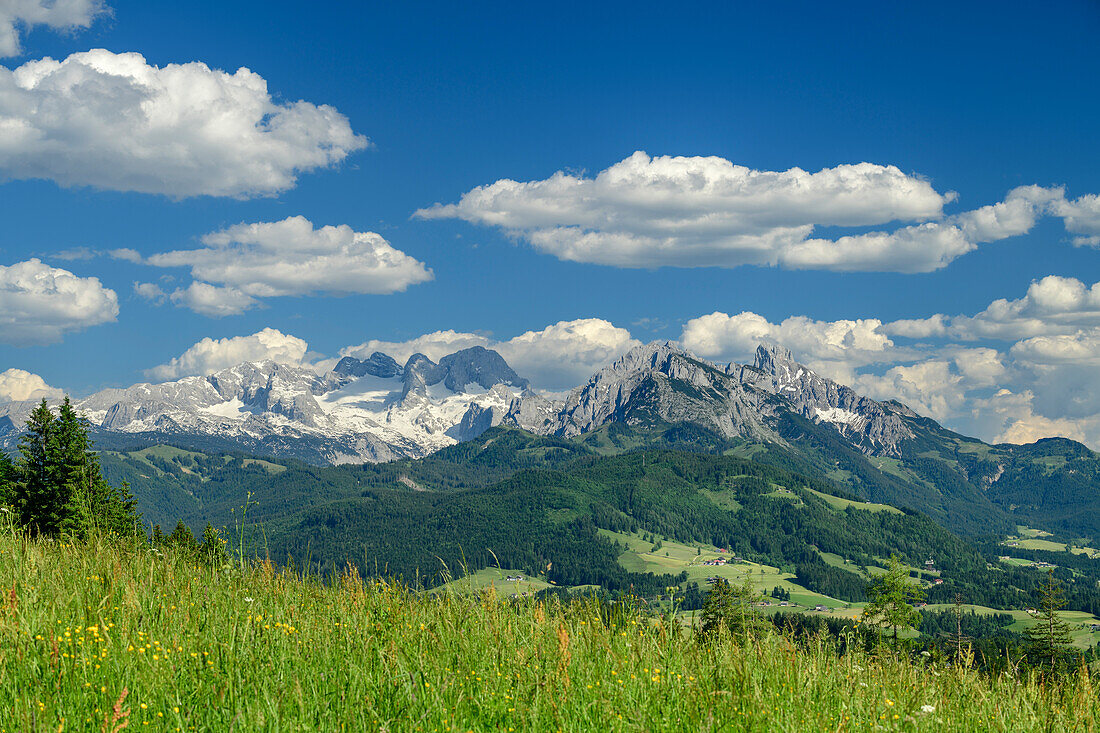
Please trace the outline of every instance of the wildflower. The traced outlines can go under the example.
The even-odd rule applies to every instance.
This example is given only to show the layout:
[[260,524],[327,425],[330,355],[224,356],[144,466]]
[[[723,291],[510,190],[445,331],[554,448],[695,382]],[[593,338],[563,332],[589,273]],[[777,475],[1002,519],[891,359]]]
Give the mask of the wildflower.
[[254,598],[245,596],[244,600],[248,603],[253,603],[254,599]]
[[921,706],[921,710],[922,714],[931,714],[935,712],[935,706],[926,704]]

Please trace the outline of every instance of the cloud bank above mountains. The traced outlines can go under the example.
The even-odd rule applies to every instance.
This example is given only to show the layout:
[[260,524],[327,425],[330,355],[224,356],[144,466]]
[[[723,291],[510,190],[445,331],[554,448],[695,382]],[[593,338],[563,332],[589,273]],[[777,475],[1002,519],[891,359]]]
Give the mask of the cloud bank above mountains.
[[583,382],[594,372],[642,342],[632,337],[629,331],[615,326],[607,320],[596,318],[557,322],[540,330],[528,331],[510,339],[496,339],[479,334],[458,332],[451,330],[433,332],[402,342],[370,341],[343,349],[341,355],[367,359],[374,351],[382,351],[402,363],[414,353],[422,353],[434,360],[461,349],[480,346],[498,351],[517,373],[530,380],[534,386],[553,391],[569,389]]
[[33,400],[45,398],[50,399],[55,399],[63,396],[63,391],[50,386],[40,376],[21,369],[10,368],[0,373],[0,402]]
[[[825,321],[794,315],[776,323],[750,311],[733,314],[715,312],[690,319],[683,326],[679,341],[690,351],[713,362],[750,362],[760,342],[775,342],[792,350],[795,358],[823,374],[878,400],[896,399],[958,431],[990,441],[1027,442],[1060,434],[1100,448],[1100,386],[1094,378],[1100,362],[1100,282],[1089,285],[1073,278],[1050,276],[1034,282],[1018,300],[999,299],[974,316],[937,314],[920,320],[894,321],[866,318]],[[474,345],[495,349],[538,390],[557,392],[581,385],[591,374],[642,343],[627,330],[599,317],[559,322],[509,338],[451,330],[434,331],[402,341],[371,340],[339,350],[339,355],[366,359],[377,350],[403,362],[416,352],[435,359]],[[267,359],[324,372],[337,360],[311,351],[305,339],[269,327],[250,335],[203,339],[169,361],[146,371],[147,378],[161,380],[208,374],[242,362]],[[35,392],[47,397],[60,392],[35,375],[9,369],[1,396]],[[73,275],[57,270],[50,274],[65,281]]]
[[[842,165],[811,173],[796,167],[785,171],[754,170],[719,157],[652,157],[640,151],[590,178],[560,171],[546,180],[522,182],[504,179],[470,190],[456,203],[419,209],[415,216],[425,219],[457,219],[498,228],[559,259],[627,268],[777,266],[793,269],[919,273],[935,271],[982,244],[1029,232],[1041,215],[1061,216],[1079,244],[1100,243],[1100,204],[1088,196],[1069,202],[1061,189],[1027,185],[1011,190],[1003,202],[947,217],[943,207],[957,198],[953,192],[938,193],[929,182],[889,165],[865,163]],[[813,237],[815,229],[886,227],[877,231],[859,231],[830,238]]]
[[148,378],[159,380],[171,380],[187,376],[206,375],[248,361],[270,360],[296,366],[302,365],[307,352],[307,342],[297,337],[285,334],[276,329],[266,328],[252,335],[218,339],[204,338],[166,364],[160,365],[146,371]]
[[[540,330],[531,330],[510,339],[496,339],[482,334],[458,332],[451,330],[432,332],[401,342],[372,340],[342,349],[339,355],[365,359],[380,351],[403,363],[415,353],[421,353],[434,360],[463,349],[479,346],[498,351],[519,374],[532,380],[535,386],[550,390],[563,390],[576,386],[598,370],[641,342],[633,338],[628,331],[602,319],[590,318],[555,323]],[[309,352],[307,341],[272,328],[266,328],[254,334],[220,339],[204,338],[170,361],[145,371],[149,379],[167,380],[196,375],[206,375],[246,361],[270,360],[289,365],[306,367],[322,372],[331,368],[337,360]]]
[[810,366],[873,397],[900,400],[956,430],[988,440],[1020,442],[1061,434],[1100,448],[1100,385],[1094,377],[1100,362],[1100,283],[1088,284],[1074,278],[1048,276],[1032,283],[1022,298],[997,300],[975,315],[935,314],[923,319],[886,322],[876,319],[817,321],[796,315],[776,324],[751,311],[730,315],[719,311],[687,321],[681,338],[685,346],[707,359],[746,360],[759,340],[771,340],[785,345]]

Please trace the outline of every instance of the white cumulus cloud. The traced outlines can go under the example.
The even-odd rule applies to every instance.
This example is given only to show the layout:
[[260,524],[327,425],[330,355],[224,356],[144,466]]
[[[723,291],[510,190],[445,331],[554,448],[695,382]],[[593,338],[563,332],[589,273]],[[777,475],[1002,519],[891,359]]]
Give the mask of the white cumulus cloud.
[[3,0],[0,4],[0,57],[9,57],[18,55],[22,52],[21,39],[21,30],[29,30],[36,26],[44,26],[61,31],[72,31],[88,28],[97,17],[110,11],[102,0]]
[[881,400],[895,399],[905,404],[919,413],[944,421],[954,416],[964,396],[963,378],[953,371],[949,362],[937,358],[908,366],[902,365],[892,367],[882,375],[860,375],[851,386],[871,397]]
[[[982,244],[1025,233],[1063,197],[1062,190],[1030,186],[1013,189],[1002,202],[945,218],[942,207],[955,199],[954,193],[938,193],[928,182],[891,166],[866,163],[838,166],[811,173],[798,168],[782,171],[753,170],[719,157],[654,157],[638,152],[591,178],[559,172],[545,180],[522,182],[505,179],[468,191],[455,204],[438,204],[416,212],[421,219],[454,218],[500,228],[561,259],[623,267],[683,267],[760,265],[847,271],[926,272],[941,268]],[[877,227],[894,222],[917,222],[888,231],[860,231],[830,239],[811,236],[818,227]]]
[[1100,329],[1090,329],[1069,334],[1060,334],[1037,336],[1022,340],[1013,345],[1011,349],[1012,356],[1018,360],[1036,365],[1080,364],[1100,366]]
[[35,258],[9,266],[0,266],[0,342],[16,345],[45,344],[60,341],[64,334],[115,320],[119,312],[117,294],[102,285],[97,277],[80,277],[67,270],[50,267]]
[[220,287],[196,281],[191,283],[187,288],[178,288],[167,297],[173,303],[209,317],[221,317],[239,314],[258,305],[259,301],[236,288],[230,287]]
[[1015,300],[997,299],[982,311],[972,316],[962,315],[950,317],[940,313],[924,320],[907,320],[887,324],[886,331],[898,335],[917,334],[923,330],[928,335],[947,335],[960,340],[995,339],[1017,339],[1041,335],[1074,333],[1082,328],[1100,326],[1100,283],[1088,285],[1075,278],[1049,275],[1031,283],[1025,295]]
[[1080,235],[1074,239],[1074,244],[1081,246],[1100,246],[1100,195],[1092,194],[1083,196],[1071,201],[1067,200],[1054,201],[1053,208],[1055,213],[1063,218],[1067,231]]
[[449,329],[425,334],[403,341],[389,341],[373,339],[357,345],[347,347],[341,350],[341,355],[364,359],[376,352],[384,353],[403,365],[413,354],[420,353],[435,361],[454,352],[477,346],[492,348],[494,343],[489,337],[475,333],[459,332]]
[[1004,388],[991,398],[976,401],[975,411],[983,414],[988,421],[1000,430],[990,438],[990,442],[998,443],[1002,442],[1019,444],[1030,443],[1043,438],[1056,437],[1070,438],[1095,447],[1100,443],[1100,416],[1095,415],[1084,418],[1071,418],[1036,414],[1034,410],[1035,397],[1029,389],[1016,393]]
[[590,318],[556,323],[538,331],[529,331],[499,344],[497,350],[521,376],[529,378],[536,386],[553,390],[572,388],[585,380],[594,372],[612,362],[620,356],[641,343],[632,337],[629,331],[602,319]]
[[0,402],[4,402],[58,398],[63,396],[64,392],[47,384],[43,378],[36,374],[17,368],[10,368],[0,373]]
[[242,224],[203,237],[204,248],[155,254],[143,260],[146,264],[161,267],[188,267],[196,283],[171,295],[172,301],[208,315],[229,315],[257,305],[255,298],[310,295],[385,294],[404,291],[410,286],[433,279],[432,272],[421,262],[394,247],[381,236],[372,232],[357,232],[345,225],[315,228],[309,220],[297,215],[278,222]]
[[115,53],[100,49],[71,55],[60,61],[49,58],[28,62],[14,69],[0,67],[0,176],[18,179],[50,179],[63,186],[89,186],[102,189],[160,194],[175,198],[205,195],[238,197],[269,196],[294,187],[298,174],[333,165],[369,145],[367,139],[354,133],[346,117],[331,106],[304,102],[275,102],[261,76],[243,67],[232,74],[195,62],[153,67],[138,53]]
[[205,338],[165,364],[146,370],[147,376],[153,379],[166,380],[195,375],[204,375],[248,361],[272,360],[283,364],[301,365],[306,356],[308,345],[304,340],[271,328],[266,328],[252,335],[231,337],[219,339]]

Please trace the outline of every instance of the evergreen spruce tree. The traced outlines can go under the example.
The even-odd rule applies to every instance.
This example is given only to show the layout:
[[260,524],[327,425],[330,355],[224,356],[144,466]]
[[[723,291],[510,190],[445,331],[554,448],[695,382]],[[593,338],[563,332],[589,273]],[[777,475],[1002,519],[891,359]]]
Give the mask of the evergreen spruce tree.
[[199,546],[191,530],[180,519],[176,526],[166,539],[167,544],[182,551],[190,553],[194,553],[198,550]]
[[154,547],[158,547],[164,545],[164,536],[160,524],[156,522],[153,526],[150,538],[150,542]]
[[0,508],[10,511],[14,503],[15,495],[15,486],[17,474],[16,467],[6,453],[0,451]]
[[103,476],[97,455],[92,449],[87,420],[76,412],[67,396],[60,407],[57,422],[60,480],[66,485],[70,503],[65,529],[82,536],[95,529],[107,534],[134,534],[138,525],[136,504],[125,481],[119,488],[111,486]]
[[110,486],[102,475],[97,454],[92,449],[86,420],[76,412],[67,397],[55,417],[44,398],[27,420],[27,432],[20,440],[21,459],[17,467],[13,494],[15,511],[20,524],[35,534],[55,535],[64,532],[83,535],[95,529],[112,534],[132,534],[136,529],[138,518],[135,501],[125,483],[119,488]]
[[1037,624],[1025,631],[1029,641],[1028,656],[1035,664],[1048,667],[1053,671],[1059,669],[1065,661],[1071,642],[1068,626],[1059,616],[1058,612],[1065,604],[1063,589],[1051,570],[1043,584],[1039,587],[1040,603],[1037,615]]
[[20,438],[19,447],[21,458],[18,467],[18,479],[16,483],[14,507],[19,522],[33,534],[55,535],[63,529],[71,503],[71,496],[67,493],[68,487],[61,479],[61,472],[58,460],[60,453],[58,442],[57,421],[44,398],[31,413],[26,424],[27,432]]
[[734,588],[724,579],[718,579],[712,585],[703,602],[701,635],[705,638],[710,636],[722,629],[732,634],[752,635],[761,631],[763,626],[752,603],[758,598],[747,575],[741,586]]
[[892,555],[889,561],[887,572],[873,580],[866,590],[870,601],[863,611],[863,618],[876,626],[892,628],[893,644],[896,649],[898,642],[898,631],[902,628],[909,628],[919,623],[920,615],[911,604],[924,599],[924,590],[910,581],[909,574],[896,555]]

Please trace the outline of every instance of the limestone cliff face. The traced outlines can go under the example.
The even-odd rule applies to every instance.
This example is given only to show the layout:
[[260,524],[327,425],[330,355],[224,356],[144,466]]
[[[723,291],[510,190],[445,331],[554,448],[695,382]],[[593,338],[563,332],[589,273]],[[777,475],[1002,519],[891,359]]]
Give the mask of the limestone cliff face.
[[643,423],[648,420],[699,424],[724,436],[781,442],[774,426],[783,412],[789,411],[816,422],[828,424],[866,454],[897,455],[900,442],[914,436],[902,417],[915,415],[901,405],[876,403],[794,361],[787,349],[769,345],[759,346],[753,365],[714,365],[696,358],[672,342],[654,342],[631,351],[571,392],[561,408],[537,397],[525,395],[514,402],[504,422],[536,432],[571,437],[594,430],[610,422]]
[[915,413],[898,403],[881,403],[858,394],[852,389],[817,374],[809,368],[794,361],[789,351],[775,345],[761,345],[757,349],[752,367],[730,364],[725,370],[742,382],[782,397],[796,413],[808,419],[829,424],[860,449],[869,454],[898,455],[900,442],[914,436],[901,416],[916,417]]
[[695,423],[712,429],[727,437],[740,436],[776,440],[775,434],[762,419],[767,410],[759,393],[743,385],[716,367],[696,359],[671,342],[655,342],[632,350],[611,365],[598,372],[584,385],[572,391],[546,431],[565,437],[571,437],[596,429],[609,422],[641,423],[652,420]]

